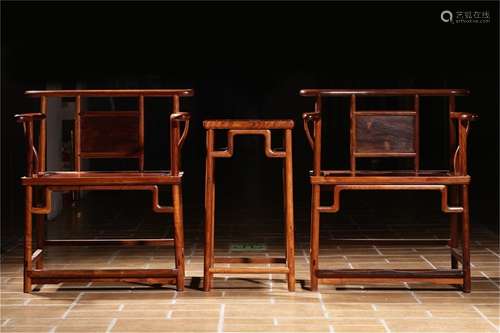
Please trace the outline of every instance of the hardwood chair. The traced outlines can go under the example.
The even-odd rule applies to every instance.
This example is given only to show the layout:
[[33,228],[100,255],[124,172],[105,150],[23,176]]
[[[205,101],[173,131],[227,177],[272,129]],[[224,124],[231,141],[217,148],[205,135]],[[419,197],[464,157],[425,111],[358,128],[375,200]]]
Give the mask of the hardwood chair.
[[[313,150],[314,161],[310,179],[312,187],[310,257],[311,290],[317,290],[319,282],[338,284],[353,282],[378,282],[389,283],[397,281],[461,285],[464,292],[470,292],[471,288],[469,225],[469,205],[468,192],[470,177],[467,173],[467,136],[470,122],[478,118],[474,114],[455,111],[456,96],[469,95],[467,90],[439,89],[388,89],[384,90],[306,89],[299,92],[303,96],[311,96],[315,98],[315,111],[303,114],[304,127],[307,138]],[[450,214],[450,239],[444,240],[451,250],[451,270],[407,270],[353,269],[325,270],[319,268],[319,247],[320,213],[337,213],[340,208],[340,193],[347,190],[422,190],[439,191],[441,195],[441,211]],[[440,96],[448,99],[450,159],[449,170],[420,170],[420,97]],[[350,170],[322,170],[322,99],[328,97],[350,97]],[[377,171],[359,170],[356,163],[358,158],[391,158],[413,158],[413,166],[412,170],[394,171]],[[413,99],[412,109],[398,111],[362,110],[356,104],[360,98],[391,97],[395,96],[404,97]],[[320,202],[320,194],[323,187],[333,192],[333,204],[323,207]],[[462,235],[462,251],[459,247],[457,217],[461,217]],[[394,243],[398,244],[406,240],[378,240],[386,244]],[[428,244],[442,243],[442,241],[429,240]],[[375,243],[377,240],[356,240]],[[458,270],[459,261],[463,266]],[[313,130],[309,130],[312,122]]]
[[[21,180],[26,192],[24,262],[24,292],[29,293],[32,289],[32,284],[47,284],[68,281],[115,281],[142,282],[156,284],[176,284],[178,290],[184,290],[184,247],[182,193],[181,186],[183,173],[180,165],[181,149],[188,132],[190,115],[180,111],[180,97],[193,96],[192,89],[182,90],[66,90],[32,91],[25,92],[28,96],[40,98],[40,113],[16,114],[17,121],[23,124],[25,130],[27,171]],[[174,239],[65,239],[45,239],[45,216],[52,211],[51,193],[55,191],[79,191],[82,190],[131,190],[152,191],[152,210],[158,213],[173,214]],[[137,245],[160,246],[175,246],[175,269],[108,269],[43,270],[43,255],[47,246],[89,246],[98,245],[132,246]],[[75,100],[74,149],[74,171],[46,171],[46,117],[49,98],[69,98]],[[167,97],[173,99],[173,111],[170,117],[170,171],[144,171],[144,101],[146,97]],[[125,97],[137,99],[138,106],[136,111],[85,111],[82,106],[82,99],[89,97],[105,97],[110,98]],[[138,160],[138,171],[82,171],[81,160],[91,158],[125,158]],[[172,206],[163,206],[159,204],[159,186],[172,186]],[[32,234],[32,213],[36,215],[37,238],[36,249],[33,253]],[[35,142],[35,123],[39,124],[37,146]]]
[[[205,203],[205,237],[204,260],[204,281],[203,285],[204,291],[209,291],[212,287],[214,274],[286,274],[289,292],[295,290],[294,227],[293,204],[292,140],[292,130],[294,126],[293,120],[243,120],[210,120],[204,121],[204,127],[207,131],[206,142]],[[284,257],[215,257],[214,252],[215,204],[215,179],[214,175],[216,158],[232,158],[234,151],[234,137],[240,135],[262,135],[265,140],[265,155],[270,158],[283,158],[283,190],[285,222],[285,231],[286,249]],[[253,268],[249,267],[216,267],[215,263],[236,264],[246,263],[267,264],[285,264],[284,267]],[[215,149],[215,130],[227,130],[227,149]],[[274,149],[271,143],[271,131],[283,131],[283,149]]]

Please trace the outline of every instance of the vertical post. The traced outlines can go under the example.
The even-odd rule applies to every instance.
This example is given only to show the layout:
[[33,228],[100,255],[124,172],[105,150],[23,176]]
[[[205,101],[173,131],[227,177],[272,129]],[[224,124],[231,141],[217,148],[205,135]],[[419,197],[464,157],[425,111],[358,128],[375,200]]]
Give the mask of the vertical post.
[[[77,95],[75,99],[75,111],[74,134],[74,168],[77,172],[81,171],[81,161],[80,157],[81,149],[81,96]],[[77,208],[79,206],[80,196],[80,191],[78,190],[73,191],[74,197],[74,203]],[[80,213],[78,212],[76,216],[78,217]]]
[[[313,172],[315,176],[319,176],[321,169],[321,140],[322,122],[321,117],[314,122],[314,144],[313,151],[314,157],[313,168]],[[321,113],[322,104],[321,103],[321,97],[319,94],[316,99],[315,106],[315,113]]]
[[420,169],[420,130],[419,126],[420,122],[420,115],[419,117],[420,110],[420,106],[419,95],[415,95],[414,98],[414,109],[415,113],[414,126],[414,149],[415,153],[414,164],[415,172],[418,173]]
[[[283,189],[282,187],[283,203],[283,215],[285,218],[285,229],[287,225],[286,215],[287,213],[287,186],[286,171],[287,173],[286,164],[286,159],[283,160],[282,171],[282,181]],[[286,133],[284,133],[283,140],[282,144],[285,151],[286,151],[286,147],[287,143],[286,142]],[[286,250],[285,253],[285,260],[288,260],[288,254]],[[287,237],[285,233],[285,244],[287,241]]]
[[311,214],[310,254],[310,271],[311,287],[311,291],[318,291],[318,280],[316,276],[316,272],[319,267],[319,242],[320,220],[320,213],[318,209],[320,204],[320,185],[314,184],[312,187]]
[[[319,212],[317,208],[319,207],[320,189],[319,185],[312,185],[311,214],[310,249],[310,268],[311,290],[315,292],[318,288],[318,280],[316,276],[316,271],[318,268],[319,242]],[[321,142],[322,116],[319,120],[315,121],[314,134],[314,175],[319,176],[321,172]],[[315,112],[321,113],[321,96],[318,94],[315,106]]]
[[[170,137],[171,143],[170,141],[171,150],[170,148],[171,156],[171,171],[172,175],[178,175],[180,166],[179,165],[179,145],[178,145],[180,138],[179,126],[179,122],[174,120],[174,121],[170,120]],[[173,113],[178,113],[180,109],[179,100],[179,96],[174,94],[173,99]]]
[[356,108],[356,95],[352,93],[351,97],[350,106],[350,125],[351,123],[350,130],[350,168],[351,172],[354,176],[355,173],[356,167],[356,159],[355,155],[356,147],[356,114],[355,116]]
[[173,200],[174,216],[174,232],[175,254],[175,265],[178,271],[177,276],[176,282],[178,291],[184,291],[185,268],[184,245],[183,213],[182,192],[181,185],[175,184],[172,189]]
[[295,291],[295,259],[294,254],[295,250],[294,245],[294,218],[293,195],[293,171],[292,160],[293,162],[292,153],[292,129],[286,129],[285,134],[286,142],[285,147],[286,153],[285,158],[286,170],[285,174],[286,182],[286,254],[287,252],[286,258],[289,271],[288,274],[288,287],[289,291]]
[[206,157],[205,180],[205,229],[204,264],[204,276],[203,287],[204,291],[209,291],[212,283],[212,276],[210,269],[213,263],[213,236],[214,226],[213,228],[214,220],[214,181],[213,177],[214,173],[214,159],[212,155],[214,140],[214,129],[207,129],[206,140]]
[[[40,150],[38,160],[39,164],[37,170],[43,173],[46,169],[46,118],[41,120],[40,127],[39,140],[39,144]],[[44,250],[45,246],[45,227],[46,215],[37,214],[35,217],[36,228],[37,248]],[[42,96],[40,100],[40,110],[42,114],[47,115],[47,96]],[[40,190],[35,193],[38,201],[45,202],[45,191]],[[43,269],[43,253],[35,264],[36,269]]]
[[457,174],[458,170],[454,166],[454,156],[457,146],[457,129],[454,121],[451,117],[451,113],[455,112],[456,104],[456,97],[452,94],[449,98],[448,108],[449,130],[449,154],[450,152],[449,166],[450,172]]
[[75,152],[74,161],[75,167],[75,171],[81,171],[81,165],[80,154],[81,146],[80,148],[81,132],[80,134],[81,126],[81,96],[77,94],[76,99],[75,113],[74,136],[74,143],[75,147],[74,148]]
[[[39,140],[39,148],[38,165],[37,170],[42,172],[46,170],[46,120],[44,119],[40,120]],[[47,114],[47,96],[41,96],[40,103],[40,112],[45,115]]]
[[459,144],[460,148],[459,155],[460,167],[459,174],[462,175],[467,175],[468,170],[467,163],[467,126],[469,125],[465,125],[466,122],[459,119],[458,121],[459,131]]
[[[454,121],[451,117],[451,113],[455,112],[456,102],[456,97],[453,95],[449,96],[448,108],[449,130],[449,171],[455,174],[458,174],[458,170],[455,168],[454,161],[454,156],[457,146],[457,129]],[[452,249],[458,247],[458,215],[453,213],[449,215],[450,229],[450,248]],[[459,188],[455,186],[450,186],[450,204],[454,206],[458,205],[458,196]],[[458,269],[458,263],[455,257],[451,254],[451,269]]]
[[[449,217],[450,225],[450,238],[449,245],[451,253],[451,269],[458,269],[458,262],[453,254],[453,249],[458,247],[458,225],[457,220],[459,215],[455,213],[451,213]],[[447,188],[449,189],[450,203],[451,206],[458,206],[459,202],[458,201],[458,187],[451,185]]]
[[[37,261],[35,265],[36,269],[43,269],[43,252],[45,248],[45,228],[46,216],[48,215],[42,214],[37,214],[35,218],[36,220],[36,226],[37,248],[42,250],[42,253],[40,257]],[[40,201],[45,202],[45,192],[43,191],[39,191],[39,193],[41,193],[40,197]]]
[[140,94],[139,99],[139,139],[138,137],[140,153],[139,160],[139,169],[142,173],[144,170],[144,96]]
[[24,287],[23,289],[25,293],[30,293],[32,288],[31,281],[30,273],[32,270],[32,214],[31,210],[32,206],[32,186],[26,186],[25,191],[25,216],[24,239]]
[[33,159],[34,137],[34,127],[33,122],[31,119],[30,121],[24,122],[23,125],[25,128],[27,138],[26,149],[26,173],[27,177],[31,177],[33,173]]
[[471,282],[470,259],[470,241],[469,218],[469,206],[468,189],[468,185],[462,185],[462,204],[463,208],[462,217],[462,253],[463,261],[462,265],[463,275],[463,291],[467,293],[471,292]]
[[[46,118],[40,121],[39,142],[39,154],[38,159],[39,165],[37,169],[42,172],[46,170]],[[40,112],[45,115],[47,114],[47,96],[41,96],[40,103]]]

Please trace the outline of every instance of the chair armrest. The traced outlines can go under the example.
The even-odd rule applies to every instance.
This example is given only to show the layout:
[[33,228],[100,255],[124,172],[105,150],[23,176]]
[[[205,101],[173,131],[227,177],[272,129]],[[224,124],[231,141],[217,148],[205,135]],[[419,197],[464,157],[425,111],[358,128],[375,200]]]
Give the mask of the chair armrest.
[[450,114],[450,118],[454,119],[465,120],[471,122],[471,121],[475,121],[479,118],[477,114],[462,112],[451,112]]
[[[190,114],[186,112],[176,112],[170,115],[170,141],[171,171],[173,175],[177,175],[181,170],[181,157],[180,155],[183,144],[186,139],[189,128],[190,118]],[[184,122],[184,126],[181,135],[180,132],[181,122]]]
[[467,141],[470,125],[471,122],[477,120],[478,118],[477,114],[462,112],[450,112],[450,119],[456,119],[458,124],[458,143],[456,147],[455,151],[452,157],[453,167],[455,174],[460,174],[467,175]]
[[313,120],[313,121],[321,119],[321,113],[319,112],[310,112],[306,113],[303,113],[302,116],[303,119],[309,121]]
[[178,122],[178,123],[182,121],[185,122],[184,128],[181,136],[178,142],[177,141],[177,145],[181,148],[184,142],[187,137],[191,115],[189,113],[185,112],[179,112],[171,114],[170,119],[171,122]]
[[28,122],[36,120],[42,120],[46,118],[46,115],[42,113],[27,113],[23,114],[17,114],[13,116],[15,117],[17,122],[21,123],[24,122]]
[[313,148],[314,150],[314,139],[310,132],[309,126],[309,122],[311,121],[315,122],[319,120],[321,120],[321,113],[319,112],[311,112],[307,113],[303,113],[303,116],[302,114],[304,128],[306,135],[308,141],[312,149]]
[[46,117],[46,115],[41,113],[27,113],[23,114],[17,114],[14,116],[17,122],[22,124],[24,129],[24,133],[26,141],[26,176],[31,177],[33,173],[37,173],[39,169],[39,162],[38,153],[36,148],[34,144],[34,120],[44,120]]

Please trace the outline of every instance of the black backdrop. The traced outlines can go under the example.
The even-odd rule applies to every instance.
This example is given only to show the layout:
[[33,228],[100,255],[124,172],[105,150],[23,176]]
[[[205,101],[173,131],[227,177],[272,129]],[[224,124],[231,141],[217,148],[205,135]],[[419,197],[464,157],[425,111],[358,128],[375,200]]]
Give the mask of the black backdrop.
[[[183,101],[183,108],[193,114],[193,126],[183,152],[185,174],[185,205],[195,210],[203,205],[204,134],[200,121],[211,118],[293,118],[296,122],[294,137],[295,198],[298,218],[307,216],[309,189],[306,173],[311,164],[311,155],[300,122],[300,113],[312,110],[312,101],[297,95],[300,88],[469,88],[473,95],[458,99],[458,110],[477,112],[481,120],[474,124],[470,139],[470,172],[473,177],[472,198],[473,223],[483,223],[497,231],[498,225],[498,122],[499,65],[498,2],[345,3],[337,2],[234,2],[190,2],[112,3],[16,2],[2,1],[2,241],[19,236],[23,201],[19,178],[24,171],[22,130],[13,120],[13,114],[37,110],[35,104],[23,96],[24,90],[45,88],[47,82],[55,82],[66,88],[74,88],[77,81],[91,88],[194,88],[195,97]],[[242,205],[258,216],[265,216],[263,207],[280,206],[278,163],[263,158],[262,148],[253,144],[260,139],[247,138],[237,142],[242,151],[233,162],[223,161],[218,173],[221,200],[229,206]],[[435,148],[424,151],[424,164],[434,167],[447,159],[439,154],[445,152],[443,118],[426,113],[422,147]],[[148,129],[146,166],[156,168],[166,164],[166,135],[162,130],[162,117],[150,114]],[[440,21],[440,12],[446,9],[453,11],[488,11],[490,24],[451,24]],[[347,126],[333,102],[330,111],[335,122],[325,129],[338,146],[325,159],[332,160],[349,148],[335,134],[345,133]],[[245,181],[237,186],[237,176],[244,176]],[[339,167],[346,158],[340,157],[334,166]],[[165,145],[150,143],[157,140]]]

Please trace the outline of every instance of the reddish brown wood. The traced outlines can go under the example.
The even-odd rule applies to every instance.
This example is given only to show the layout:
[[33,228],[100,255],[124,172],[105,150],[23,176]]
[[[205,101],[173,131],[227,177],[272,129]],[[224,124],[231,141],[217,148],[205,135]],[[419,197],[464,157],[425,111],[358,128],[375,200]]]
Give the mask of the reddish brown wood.
[[[449,246],[452,250],[451,255],[451,265],[452,269],[458,269],[458,263],[456,258],[453,254],[454,249],[458,247],[458,218],[457,214],[450,214],[449,218],[450,224],[450,237]],[[450,186],[450,203],[453,205],[459,205],[458,199],[459,200],[458,190],[457,186]]]
[[431,175],[403,175],[400,173],[396,173],[392,174],[355,176],[343,174],[331,174],[317,177],[312,176],[310,181],[314,184],[328,185],[345,184],[413,184],[445,184],[449,185],[460,184],[466,184],[470,182],[470,176],[438,175],[435,176]]
[[25,206],[24,245],[24,286],[23,291],[26,293],[31,292],[32,285],[31,278],[29,274],[32,270],[32,214],[31,210],[32,204],[32,186],[25,186]]
[[381,153],[415,153],[415,129],[414,124],[415,120],[415,116],[387,115],[368,115],[360,116],[355,113],[356,121],[356,138],[355,153],[366,153],[365,155]]
[[358,283],[395,283],[403,281],[410,283],[427,282],[437,284],[460,284],[463,280],[462,272],[459,271],[445,270],[381,270],[373,269],[369,270],[353,269],[341,270],[320,270],[315,272],[322,283],[335,284]]
[[139,171],[144,171],[144,117],[144,95],[140,95],[138,105],[139,103],[139,122],[138,126],[139,134],[138,132],[139,164]]
[[46,270],[42,271],[36,270],[32,270],[29,274],[30,277],[37,278],[56,278],[60,279],[64,278],[77,279],[109,278],[146,278],[177,277],[177,270],[173,269],[108,269],[106,270]]
[[[310,260],[311,290],[317,290],[319,281],[327,283],[374,282],[390,283],[399,281],[414,282],[430,282],[462,285],[464,291],[469,292],[471,287],[468,191],[470,177],[467,173],[467,136],[470,123],[478,117],[471,113],[455,112],[455,97],[470,94],[466,89],[370,89],[362,90],[340,89],[306,89],[299,92],[303,96],[315,96],[315,112],[303,114],[306,136],[313,150],[314,158],[311,180],[312,190]],[[334,213],[340,210],[340,193],[344,190],[435,190],[441,192],[441,208],[443,212],[450,213],[450,236],[451,270],[417,271],[343,270],[324,271],[319,269],[319,245],[320,213]],[[441,96],[449,98],[450,140],[450,170],[420,170],[420,98],[424,96]],[[350,170],[322,170],[320,164],[321,148],[321,107],[321,99],[328,96],[350,96]],[[357,110],[356,104],[358,96],[406,96],[414,98],[413,110],[383,111]],[[355,161],[357,157],[414,158],[414,170],[395,170],[377,171],[357,170]],[[333,191],[333,203],[328,206],[320,206],[321,187],[326,187]],[[462,255],[458,250],[458,213],[461,217],[462,233]],[[316,132],[311,136],[309,122],[313,122]],[[366,242],[371,240],[358,240],[348,239],[352,243],[358,241]],[[456,189],[460,187],[460,202]],[[462,269],[458,270],[458,262],[462,263]],[[452,193],[448,200],[448,189]]]
[[74,140],[74,159],[75,171],[81,171],[81,155],[80,157],[81,151],[81,96],[77,95],[75,99],[75,109],[74,132],[73,136]]
[[49,239],[45,241],[45,245],[48,246],[134,246],[138,245],[151,246],[174,246],[174,239],[68,239],[63,240],[53,239]]
[[275,257],[243,257],[239,258],[233,257],[217,257],[213,259],[215,263],[254,263],[259,264],[270,263],[268,264],[275,263],[286,264],[286,258],[279,257],[273,258]]
[[62,171],[56,172],[48,171],[50,172],[40,173],[31,177],[23,177],[21,180],[23,185],[34,185],[38,186],[47,185],[53,186],[58,185],[69,186],[108,185],[122,185],[177,184],[181,182],[182,174],[174,177],[169,171],[159,172],[118,172],[70,171]]
[[[408,244],[409,239],[400,239],[378,238],[354,239],[350,238],[331,238],[332,243],[339,244],[360,245],[358,244],[365,245],[369,244],[374,245],[404,245]],[[436,245],[434,246],[443,245],[447,245],[451,239],[413,239],[412,237],[411,242],[414,245],[425,245],[429,246]]]
[[[39,151],[40,155],[39,164],[38,170],[43,171],[47,170],[46,169],[46,159],[45,161],[46,153],[46,123],[47,122],[43,121],[40,123],[39,140]],[[47,113],[47,99],[44,95],[40,99],[40,113],[44,115],[48,114]]]
[[356,129],[357,125],[356,118],[355,113],[356,115],[356,95],[352,93],[350,104],[350,121],[351,125],[350,126],[350,169],[352,174],[354,175],[356,170],[356,158],[355,154],[357,146],[357,133]]
[[414,127],[413,146],[415,154],[414,163],[415,172],[419,172],[420,170],[420,99],[419,95],[415,95],[414,98],[414,110],[415,114],[414,121]]
[[464,96],[469,95],[469,91],[464,89],[303,89],[299,92],[301,96],[349,96],[355,94],[355,95],[370,96],[410,96],[414,95],[425,96]]
[[[22,182],[26,189],[25,228],[24,292],[31,292],[31,283],[58,283],[62,281],[139,281],[155,283],[175,282],[179,291],[184,289],[184,245],[181,180],[183,175],[180,164],[180,152],[189,130],[189,113],[180,112],[180,97],[190,96],[194,93],[190,89],[170,90],[84,90],[30,91],[25,94],[41,98],[41,113],[16,115],[17,120],[23,124],[27,143],[26,148],[27,173]],[[152,192],[152,209],[158,213],[172,213],[174,218],[174,239],[165,239],[45,240],[44,231],[45,216],[52,211],[52,191],[79,191],[82,190],[143,190]],[[45,246],[67,246],[69,245],[119,245],[124,246],[147,245],[154,246],[175,245],[175,270],[43,270],[43,250]],[[48,97],[75,97],[75,124],[74,133],[75,171],[45,171],[46,139],[46,129],[45,118],[47,111],[47,101]],[[144,97],[171,97],[174,101],[174,109],[170,118],[171,138],[171,170],[163,171],[144,171]],[[138,111],[82,111],[82,97],[138,97]],[[91,171],[81,171],[81,158],[135,158],[139,160],[138,171],[119,171],[113,172]],[[158,185],[172,185],[172,206],[160,206]],[[32,213],[37,215],[37,249],[33,254],[32,237]],[[40,122],[38,146],[40,153],[39,158],[33,141],[35,120]],[[33,186],[41,190],[37,200],[33,199]],[[36,270],[31,266],[36,263]],[[183,126],[182,136],[180,130]]]
[[265,130],[276,129],[291,129],[295,126],[293,120],[263,120],[241,119],[236,119],[234,120],[207,120],[203,122],[204,128],[207,129],[225,129],[244,130],[261,129]]
[[470,241],[469,218],[469,206],[468,189],[468,185],[461,185],[461,199],[463,207],[463,211],[461,215],[462,219],[462,257],[463,283],[463,291],[467,293],[471,291],[471,276],[470,253]]
[[[263,268],[257,267],[240,267],[236,268],[218,267],[213,267],[208,270],[213,274],[289,274],[289,267],[275,267],[271,268],[261,267]],[[289,290],[292,291],[294,290]]]
[[114,278],[110,277],[102,278],[79,278],[66,277],[62,278],[31,278],[33,284],[57,284],[67,282],[79,283],[96,282],[103,282],[110,283],[108,282],[131,283],[146,284],[151,285],[155,287],[163,285],[171,285],[176,284],[176,278]]
[[[212,287],[214,274],[220,273],[227,274],[287,274],[288,288],[291,292],[295,290],[294,232],[293,197],[292,143],[292,129],[294,124],[292,120],[243,120],[212,120],[204,121],[204,126],[207,131],[206,140],[205,199],[205,236],[204,259],[204,276],[203,289],[208,292]],[[233,156],[234,150],[234,138],[238,135],[262,135],[265,140],[265,153],[268,158],[284,158],[284,177],[283,177],[285,224],[286,253],[284,258],[215,258],[214,250],[215,182],[214,178],[215,170],[215,158],[229,158]],[[229,268],[215,267],[215,263],[285,263],[287,267],[251,268]],[[284,151],[277,151],[272,149],[271,140],[271,130],[284,130]],[[214,146],[215,129],[227,129],[227,149],[217,150]]]
[[296,280],[295,275],[295,254],[294,219],[293,196],[293,168],[292,145],[292,133],[291,129],[285,129],[285,185],[284,206],[286,219],[285,223],[286,259],[288,277],[287,282],[289,291],[295,291],[295,284]]
[[33,97],[72,97],[76,96],[95,97],[99,96],[106,97],[135,97],[139,96],[156,97],[183,96],[184,97],[193,96],[195,92],[191,89],[145,89],[147,90],[139,89],[101,89],[97,90],[46,90],[38,91],[34,90],[30,91],[26,91],[26,95]]
[[99,154],[104,158],[111,158],[116,157],[113,152],[119,152],[125,156],[142,157],[142,151],[138,133],[143,131],[140,127],[139,115],[135,112],[88,112],[81,114],[81,150],[80,157],[90,157],[95,153]]
[[210,271],[210,267],[212,267],[215,261],[214,258],[214,223],[215,191],[215,180],[214,182],[215,167],[214,158],[212,152],[214,148],[214,129],[207,129],[206,140],[206,152],[205,175],[205,228],[204,233],[205,237],[204,248],[204,272],[203,289],[206,291],[210,290],[212,285],[213,275]]

